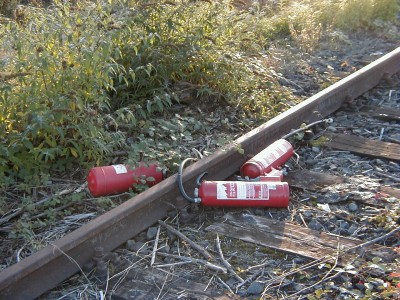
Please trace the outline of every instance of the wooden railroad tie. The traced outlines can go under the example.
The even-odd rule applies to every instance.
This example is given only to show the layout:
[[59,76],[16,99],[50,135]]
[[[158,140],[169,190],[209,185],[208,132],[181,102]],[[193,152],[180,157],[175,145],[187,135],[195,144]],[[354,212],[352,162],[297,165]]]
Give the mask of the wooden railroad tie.
[[220,234],[277,250],[325,262],[331,263],[336,262],[338,266],[345,266],[350,263],[355,259],[363,261],[365,257],[379,257],[386,261],[391,261],[399,255],[390,248],[374,244],[365,243],[361,240],[332,235],[327,233],[321,232],[284,222],[247,214],[231,214],[229,213],[224,216],[225,221],[208,226],[206,230],[215,232]]

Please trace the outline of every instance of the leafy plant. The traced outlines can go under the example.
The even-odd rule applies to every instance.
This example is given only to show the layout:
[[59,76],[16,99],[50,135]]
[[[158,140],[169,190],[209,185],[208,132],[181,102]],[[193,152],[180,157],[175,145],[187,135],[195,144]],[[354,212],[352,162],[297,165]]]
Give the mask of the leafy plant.
[[[395,13],[385,14],[387,10],[398,11],[398,3],[394,0],[362,2],[363,11],[352,9],[359,6],[360,1],[302,1],[301,5],[291,1],[280,1],[275,9],[250,8],[240,12],[227,1],[148,1],[116,0],[78,3],[74,5],[57,0],[47,9],[30,6],[19,6],[20,17],[0,24],[0,43],[2,51],[13,58],[1,61],[4,71],[0,85],[0,129],[5,133],[0,146],[0,170],[7,186],[16,180],[40,182],[46,174],[65,171],[75,165],[84,169],[107,160],[116,149],[130,149],[125,140],[131,132],[138,132],[137,126],[158,114],[163,113],[175,103],[187,99],[197,102],[237,106],[258,119],[271,117],[288,107],[288,100],[298,101],[288,89],[280,86],[265,55],[271,42],[279,36],[290,37],[306,50],[317,48],[322,30],[334,25],[344,29],[344,20],[352,19],[353,24],[345,23],[351,28],[372,24],[374,17],[393,21]],[[12,6],[15,1],[5,1],[4,5]]]

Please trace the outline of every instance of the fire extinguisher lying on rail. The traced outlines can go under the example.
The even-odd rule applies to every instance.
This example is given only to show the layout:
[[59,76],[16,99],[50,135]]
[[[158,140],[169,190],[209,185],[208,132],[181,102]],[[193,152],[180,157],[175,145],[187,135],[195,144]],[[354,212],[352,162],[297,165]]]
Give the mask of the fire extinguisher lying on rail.
[[[206,206],[245,207],[287,207],[289,202],[289,187],[287,182],[281,182],[283,173],[275,168],[279,167],[293,155],[293,147],[285,140],[278,140],[251,159],[244,164],[241,169],[241,174],[245,179],[245,181],[202,181],[207,172],[202,173],[197,180],[197,186],[194,192],[194,197],[188,196],[183,187],[182,178],[183,168],[187,161],[194,160],[191,158],[185,159],[180,165],[177,178],[179,190],[184,198],[193,203],[200,203]],[[268,172],[273,174],[268,176]]]
[[[240,169],[240,174],[243,178],[247,177],[251,179],[266,175],[279,168],[294,155],[294,150],[292,146],[289,142],[284,139],[279,139],[267,147],[252,158],[243,164]],[[277,174],[276,172],[273,173]]]
[[157,184],[165,178],[165,170],[161,169],[155,164],[146,165],[142,164],[138,167],[133,169],[131,166],[119,164],[121,165],[115,165],[91,168],[87,178],[88,187],[91,193],[95,197],[120,193],[129,191],[129,189],[134,187],[139,184],[144,184],[150,186]]

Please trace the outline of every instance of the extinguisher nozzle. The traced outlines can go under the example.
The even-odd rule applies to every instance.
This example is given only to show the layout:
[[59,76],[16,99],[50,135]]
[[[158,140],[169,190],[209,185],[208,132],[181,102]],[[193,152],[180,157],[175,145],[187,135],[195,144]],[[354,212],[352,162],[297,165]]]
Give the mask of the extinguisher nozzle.
[[178,187],[180,192],[185,199],[192,203],[200,203],[202,199],[198,198],[193,198],[188,195],[187,194],[184,189],[183,185],[183,181],[182,178],[184,165],[189,161],[191,160],[195,160],[192,158],[188,158],[181,162],[178,170],[177,179]]

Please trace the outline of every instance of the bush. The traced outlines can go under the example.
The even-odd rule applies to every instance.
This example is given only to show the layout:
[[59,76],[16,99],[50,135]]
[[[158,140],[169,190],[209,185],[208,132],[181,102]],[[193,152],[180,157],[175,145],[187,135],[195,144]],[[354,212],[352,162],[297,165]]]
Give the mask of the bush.
[[76,161],[84,166],[88,162],[99,162],[114,149],[124,143],[123,134],[106,130],[104,114],[109,112],[109,98],[108,91],[113,88],[110,74],[118,68],[111,58],[113,49],[111,37],[101,33],[98,28],[104,25],[106,15],[101,6],[93,6],[81,11],[79,16],[73,16],[67,5],[58,5],[51,10],[46,10],[25,6],[23,24],[12,22],[0,27],[3,35],[2,46],[14,57],[6,66],[9,71],[8,77],[0,83],[1,128],[5,133],[0,160],[0,173],[26,180],[37,178],[51,170],[62,171]]
[[[290,37],[307,51],[315,49],[324,29],[334,25],[344,29],[373,25],[373,18],[394,19],[399,8],[397,0],[300,1],[279,1],[278,7],[265,9],[250,7],[248,11],[238,10],[227,1],[152,1],[116,0],[88,2],[78,1],[75,6],[58,0],[46,9],[36,6],[23,6],[18,8],[18,16],[0,23],[0,64],[4,72],[0,73],[0,129],[4,132],[0,145],[0,173],[8,185],[19,179],[26,182],[38,181],[51,172],[62,172],[75,166],[85,169],[108,159],[116,149],[131,149],[126,140],[130,135],[141,135],[140,121],[166,111],[174,101],[184,101],[182,86],[190,87],[186,94],[194,101],[206,101],[212,105],[226,105],[239,106],[257,118],[269,118],[287,106],[287,99],[294,99],[289,91],[279,86],[267,59],[269,46],[277,38]],[[8,13],[18,2],[10,0],[2,2],[1,11]]]

